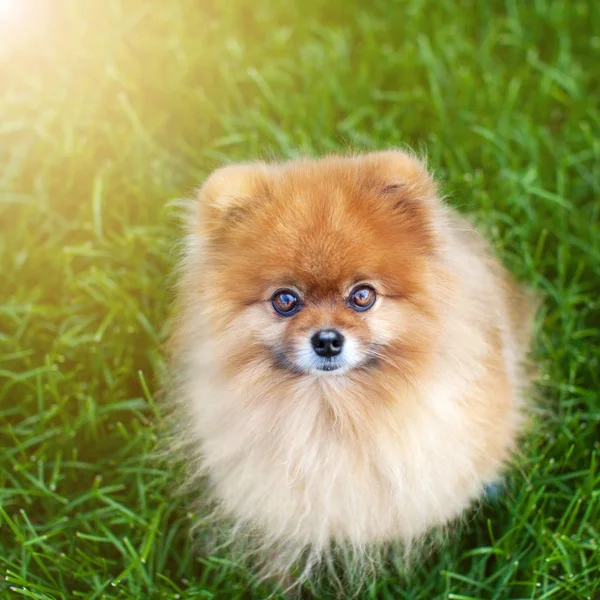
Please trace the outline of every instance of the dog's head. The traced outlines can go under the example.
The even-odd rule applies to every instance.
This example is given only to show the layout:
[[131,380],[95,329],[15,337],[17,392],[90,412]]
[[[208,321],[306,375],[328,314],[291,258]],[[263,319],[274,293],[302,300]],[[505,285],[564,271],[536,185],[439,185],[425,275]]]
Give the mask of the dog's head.
[[199,309],[205,310],[215,354],[229,370],[240,371],[260,364],[290,375],[310,377],[339,376],[353,372],[375,372],[380,369],[411,369],[429,351],[435,337],[436,303],[432,290],[440,278],[436,256],[438,245],[436,221],[439,211],[436,188],[420,160],[400,152],[383,152],[366,155],[305,160],[273,165],[261,163],[224,167],[211,175],[199,193],[197,226],[191,234],[202,247],[203,263],[193,270],[190,280]]

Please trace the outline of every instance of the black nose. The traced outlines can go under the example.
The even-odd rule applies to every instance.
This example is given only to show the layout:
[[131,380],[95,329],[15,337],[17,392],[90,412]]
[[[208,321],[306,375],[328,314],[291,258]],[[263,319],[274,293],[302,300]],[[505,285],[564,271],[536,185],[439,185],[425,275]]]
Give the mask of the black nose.
[[321,357],[328,358],[339,355],[342,350],[344,342],[344,336],[338,331],[334,329],[319,330],[312,336],[311,340],[313,348],[316,354]]

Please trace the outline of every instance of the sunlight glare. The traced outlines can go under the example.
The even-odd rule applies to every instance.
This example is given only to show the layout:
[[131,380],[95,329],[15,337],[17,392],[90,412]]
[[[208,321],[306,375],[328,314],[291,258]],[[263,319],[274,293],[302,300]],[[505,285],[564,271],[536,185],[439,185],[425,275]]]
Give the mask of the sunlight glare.
[[14,19],[17,15],[20,9],[22,4],[22,0],[0,0],[0,21],[6,21]]

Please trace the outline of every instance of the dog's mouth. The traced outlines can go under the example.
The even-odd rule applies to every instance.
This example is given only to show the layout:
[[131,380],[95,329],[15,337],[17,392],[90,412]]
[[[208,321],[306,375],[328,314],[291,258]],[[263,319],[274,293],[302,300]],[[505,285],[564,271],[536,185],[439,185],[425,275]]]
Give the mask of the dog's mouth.
[[365,370],[370,370],[376,367],[379,363],[379,359],[373,356],[369,353],[360,362],[353,364],[343,358],[315,358],[309,365],[299,364],[288,355],[285,351],[278,349],[271,349],[274,367],[278,369],[297,376],[304,375],[313,375],[324,374],[341,375],[350,371]]
[[322,358],[319,364],[315,365],[315,369],[319,371],[328,372],[332,372],[339,369],[343,366],[329,359],[329,362],[324,362]]

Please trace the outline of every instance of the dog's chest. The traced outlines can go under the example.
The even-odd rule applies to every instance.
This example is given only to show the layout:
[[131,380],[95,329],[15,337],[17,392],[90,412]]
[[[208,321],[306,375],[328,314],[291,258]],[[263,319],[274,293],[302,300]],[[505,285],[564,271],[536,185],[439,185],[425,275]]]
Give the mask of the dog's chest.
[[357,543],[398,538],[411,538],[422,533],[432,525],[445,522],[463,509],[476,492],[479,482],[473,468],[467,432],[462,430],[459,409],[451,405],[434,408],[424,405],[408,413],[386,411],[365,420],[358,409],[347,413],[326,410],[316,402],[288,407],[274,418],[268,411],[261,411],[248,421],[244,445],[229,444],[231,452],[225,469],[212,469],[213,480],[218,492],[231,512],[246,521],[261,524],[267,531],[278,531],[283,536],[306,537],[306,543],[315,538],[353,540]]

